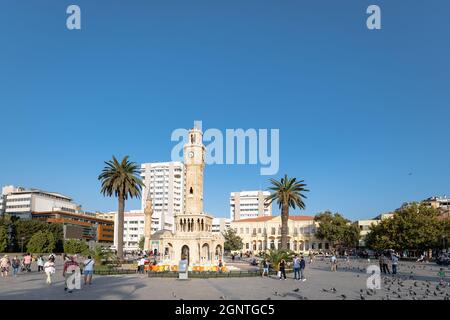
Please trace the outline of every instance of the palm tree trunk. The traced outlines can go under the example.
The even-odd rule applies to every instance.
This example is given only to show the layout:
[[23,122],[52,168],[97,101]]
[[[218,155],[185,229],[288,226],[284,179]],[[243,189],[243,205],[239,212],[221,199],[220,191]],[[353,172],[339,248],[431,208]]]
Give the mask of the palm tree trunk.
[[123,259],[123,244],[124,224],[124,215],[125,201],[123,195],[119,195],[118,200],[119,204],[118,205],[118,223],[117,228],[118,232],[117,243],[117,255],[120,261],[121,260]]
[[281,219],[282,224],[281,227],[281,249],[287,250],[288,234],[288,227],[289,209],[289,205],[287,204],[283,204],[282,206]]

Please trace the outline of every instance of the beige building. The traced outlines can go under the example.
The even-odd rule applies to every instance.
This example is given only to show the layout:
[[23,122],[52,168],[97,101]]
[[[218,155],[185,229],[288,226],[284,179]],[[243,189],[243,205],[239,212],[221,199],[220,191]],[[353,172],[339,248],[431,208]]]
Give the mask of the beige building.
[[96,215],[97,218],[100,219],[108,220],[113,221],[115,220],[115,216],[116,216],[115,212],[111,212],[105,213],[101,212],[97,212]]
[[215,233],[223,233],[227,231],[229,229],[231,224],[231,220],[226,218],[213,218],[212,228],[212,232]]
[[189,130],[188,137],[189,141],[184,147],[185,183],[184,195],[185,201],[185,205],[183,213],[177,214],[174,219],[175,231],[163,230],[159,231],[152,235],[151,244],[151,249],[157,249],[160,254],[161,263],[176,264],[182,259],[187,259],[189,265],[214,265],[218,264],[218,260],[223,258],[224,239],[221,233],[212,233],[213,217],[205,213],[203,209],[203,177],[205,162],[205,148],[202,141],[202,134],[201,130],[196,128]]
[[270,192],[266,191],[243,191],[239,192],[232,192],[230,195],[230,220],[236,220],[254,218],[264,216],[272,216],[272,204],[265,206],[265,201],[268,196],[270,196]]
[[374,219],[369,219],[367,220],[359,220],[357,221],[359,229],[360,229],[360,236],[359,245],[360,247],[364,247],[365,245],[365,238],[370,231],[370,226],[372,225],[376,225],[382,220]]
[[[274,249],[279,249],[281,246],[281,216],[266,216],[261,217],[231,221],[231,227],[243,240],[243,247],[241,252],[250,252],[254,254],[267,250]],[[288,245],[289,249],[299,253],[303,253],[311,251],[317,252],[331,250],[330,246],[328,242],[324,240],[320,240],[315,237],[316,227],[313,216],[290,216],[288,223]]]

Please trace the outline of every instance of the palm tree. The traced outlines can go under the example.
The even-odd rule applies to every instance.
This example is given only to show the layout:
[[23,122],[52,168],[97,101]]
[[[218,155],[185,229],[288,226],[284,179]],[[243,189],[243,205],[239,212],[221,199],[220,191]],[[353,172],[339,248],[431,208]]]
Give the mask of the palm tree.
[[297,178],[289,178],[287,175],[279,181],[270,178],[271,187],[267,189],[272,191],[271,195],[266,200],[266,206],[270,205],[275,199],[281,211],[281,219],[282,223],[281,230],[281,249],[287,250],[289,209],[291,206],[294,210],[297,206],[301,209],[305,209],[305,204],[302,198],[307,198],[303,193],[309,191],[304,183],[304,180],[297,181]]
[[140,198],[142,186],[144,185],[139,175],[139,168],[137,164],[128,160],[129,156],[125,156],[121,162],[120,162],[113,156],[112,160],[105,162],[106,166],[104,168],[98,178],[102,182],[101,193],[104,195],[109,197],[114,196],[118,198],[118,222],[117,229],[118,233],[117,250],[118,259],[123,259],[123,239],[124,217],[125,201],[129,198]]

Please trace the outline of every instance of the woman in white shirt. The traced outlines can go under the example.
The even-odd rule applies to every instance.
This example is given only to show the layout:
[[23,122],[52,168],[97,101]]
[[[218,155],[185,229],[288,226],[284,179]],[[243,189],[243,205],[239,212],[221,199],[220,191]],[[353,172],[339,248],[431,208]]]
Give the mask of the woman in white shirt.
[[53,256],[49,258],[49,259],[44,265],[44,272],[45,272],[47,276],[46,283],[50,285],[52,283],[51,278],[52,276],[55,272],[55,267],[54,258]]

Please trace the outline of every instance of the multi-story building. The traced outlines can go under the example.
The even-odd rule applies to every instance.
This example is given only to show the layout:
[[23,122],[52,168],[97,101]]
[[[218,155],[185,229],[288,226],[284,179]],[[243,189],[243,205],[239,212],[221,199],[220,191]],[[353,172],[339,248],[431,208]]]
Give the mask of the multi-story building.
[[[243,239],[243,247],[240,252],[250,252],[254,254],[268,250],[281,248],[281,216],[263,216],[254,218],[237,220],[231,222],[231,228],[235,230],[237,235]],[[317,252],[331,250],[329,242],[316,238],[315,234],[317,226],[313,216],[290,216],[288,222],[288,248],[299,253],[305,253],[311,251]]]
[[264,191],[244,191],[240,192],[232,192],[230,195],[230,220],[236,220],[252,218],[267,216],[272,216],[272,205],[265,206],[265,202],[266,198],[270,195],[270,192]]
[[370,219],[366,220],[358,220],[357,223],[360,230],[360,234],[359,245],[360,247],[364,247],[365,245],[365,238],[370,231],[370,227],[373,225],[377,225],[381,220],[382,219]]
[[60,223],[63,225],[64,237],[65,240],[72,239],[91,241],[102,243],[112,244],[114,236],[114,222],[109,220],[101,219],[97,218],[95,214],[87,213],[75,213],[58,210],[43,212],[32,212],[32,219],[44,221],[50,223]]
[[37,189],[27,189],[19,187],[10,186],[2,187],[2,195],[0,205],[0,213],[4,213],[19,217],[23,219],[31,219],[34,212],[41,212],[62,211],[72,213],[81,213],[81,206],[73,202],[72,199],[59,193],[45,191]]
[[229,228],[230,228],[231,223],[231,219],[223,218],[213,218],[212,227],[212,232],[215,233],[223,233]]
[[141,176],[145,185],[142,194],[142,204],[141,209],[144,210],[146,201],[150,197],[153,206],[152,225],[152,233],[161,230],[167,230],[174,231],[174,217],[183,212],[184,204],[184,195],[183,195],[185,176],[185,171],[184,164],[180,162],[160,162],[156,163],[145,163],[141,165]]
[[422,203],[438,210],[440,214],[444,216],[449,217],[450,213],[450,199],[446,196],[441,197],[435,196],[434,196],[422,201]]
[[[140,239],[144,236],[145,216],[143,210],[132,210],[124,213],[124,221],[123,244],[123,250],[128,252],[133,251],[139,250],[139,243]],[[117,237],[118,233],[116,232],[114,235],[114,247],[117,248]],[[118,215],[113,212],[115,225],[118,225]]]
[[115,220],[115,217],[116,213],[114,212],[96,212],[96,217],[100,219],[108,220],[113,221]]

